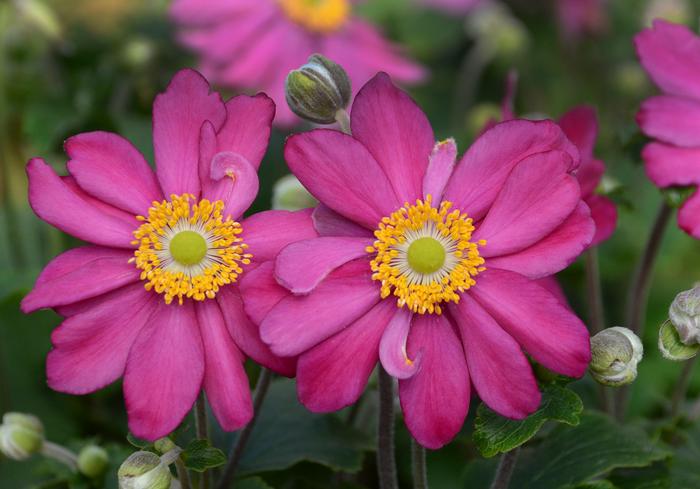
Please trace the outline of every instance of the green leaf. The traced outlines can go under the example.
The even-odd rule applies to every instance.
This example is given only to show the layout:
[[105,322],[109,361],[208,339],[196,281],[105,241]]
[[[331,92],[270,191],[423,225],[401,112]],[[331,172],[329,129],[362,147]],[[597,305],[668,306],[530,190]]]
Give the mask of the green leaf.
[[585,482],[577,485],[572,489],[619,489],[612,482],[605,480],[599,480],[593,481]]
[[303,461],[310,461],[339,471],[356,472],[361,469],[364,451],[374,450],[373,438],[366,435],[344,423],[334,415],[320,415],[311,413],[299,404],[293,382],[285,378],[273,381],[239,465],[239,473],[243,475],[271,471],[283,470]]
[[564,426],[556,427],[539,446],[522,454],[518,463],[513,479],[513,486],[522,489],[559,489],[565,487],[571,487],[601,476],[616,468],[625,467],[645,467],[656,461],[669,457],[673,453],[665,448],[654,444],[642,429],[634,426],[621,426],[606,416],[598,413],[588,413],[581,416],[580,424],[574,428]]
[[208,440],[200,439],[191,441],[181,456],[187,468],[199,472],[203,472],[211,468],[217,467],[225,464],[227,459],[223,452],[219,449],[211,446]]
[[473,439],[480,451],[484,457],[492,457],[498,454],[507,452],[523,444],[533,437],[547,420],[551,420],[575,426],[579,421],[579,415],[584,407],[577,394],[567,388],[554,384],[550,384],[543,387],[542,400],[539,410],[523,420],[513,420],[500,416],[482,403],[477,410]]
[[258,477],[251,477],[236,482],[235,486],[239,489],[275,489],[268,484],[262,478]]

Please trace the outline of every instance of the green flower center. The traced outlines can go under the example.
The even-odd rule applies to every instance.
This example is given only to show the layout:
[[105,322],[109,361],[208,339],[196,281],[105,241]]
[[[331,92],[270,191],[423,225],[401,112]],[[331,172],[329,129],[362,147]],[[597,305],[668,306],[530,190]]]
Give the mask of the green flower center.
[[170,240],[169,249],[172,258],[180,264],[189,266],[197,264],[204,258],[207,252],[208,248],[206,240],[198,232],[186,230],[178,233]]
[[412,242],[409,247],[407,253],[407,259],[408,263],[413,270],[419,273],[426,275],[433,273],[441,269],[445,261],[446,253],[442,244],[432,237],[423,237]]

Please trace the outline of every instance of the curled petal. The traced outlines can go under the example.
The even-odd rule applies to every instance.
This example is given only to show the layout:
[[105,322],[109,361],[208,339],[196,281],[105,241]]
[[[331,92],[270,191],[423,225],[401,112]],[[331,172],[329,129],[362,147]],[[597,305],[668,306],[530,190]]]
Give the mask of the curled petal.
[[422,353],[420,350],[414,359],[409,358],[407,352],[407,342],[413,317],[411,311],[406,308],[398,308],[394,316],[387,326],[381,338],[379,349],[379,355],[382,365],[387,372],[394,377],[401,379],[406,379],[414,376],[420,367],[421,361]]

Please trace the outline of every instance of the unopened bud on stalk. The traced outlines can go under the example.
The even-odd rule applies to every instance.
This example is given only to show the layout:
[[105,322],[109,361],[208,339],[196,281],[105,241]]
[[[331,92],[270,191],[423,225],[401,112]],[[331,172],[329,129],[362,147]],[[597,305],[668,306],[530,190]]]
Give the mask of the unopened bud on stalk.
[[669,319],[677,331],[681,341],[687,345],[692,345],[700,343],[700,286],[695,288],[679,293],[673,301],[669,309]]
[[106,450],[96,445],[88,445],[82,449],[78,455],[77,462],[78,470],[84,475],[91,478],[95,478],[101,476],[107,469],[109,462],[109,457]]
[[144,451],[140,451],[132,454],[123,462],[118,471],[118,477],[119,489],[169,489],[172,481],[172,475],[167,464],[163,462],[159,456],[151,452]]
[[6,413],[3,417],[2,424],[0,424],[0,452],[9,458],[15,460],[20,461],[28,459],[31,455],[40,451],[44,442],[44,429],[40,420],[36,417],[28,414],[16,413]]
[[621,327],[611,327],[600,332],[591,338],[591,363],[589,367],[591,374],[596,381],[604,385],[613,386],[620,386],[628,384],[634,381],[637,375],[637,366],[643,356],[643,347],[641,341],[631,330]]
[[351,97],[351,86],[348,76],[343,68],[327,58],[319,54],[314,54],[308,58],[307,64],[296,70],[291,71],[287,77],[285,87],[286,100],[291,110],[301,118],[320,124],[331,124],[336,122],[338,112],[346,109]]
[[311,207],[314,207],[317,203],[316,199],[307,191],[295,176],[290,174],[283,177],[276,181],[273,187],[272,204],[272,208],[278,210],[286,210],[293,211]]

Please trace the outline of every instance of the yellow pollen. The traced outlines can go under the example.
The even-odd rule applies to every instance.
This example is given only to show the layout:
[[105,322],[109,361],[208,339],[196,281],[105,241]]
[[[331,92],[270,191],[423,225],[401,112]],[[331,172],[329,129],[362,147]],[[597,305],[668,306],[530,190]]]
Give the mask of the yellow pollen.
[[170,201],[153,202],[147,216],[136,216],[143,224],[135,230],[133,244],[138,246],[131,260],[141,272],[140,278],[145,282],[145,288],[163,295],[167,305],[176,298],[181,306],[187,297],[200,301],[214,298],[221,287],[234,282],[243,271],[241,267],[250,263],[251,254],[246,252],[248,247],[241,240],[242,227],[239,223],[223,216],[224,203],[220,201],[211,202],[205,199],[195,203],[191,203],[195,198],[192,194],[172,195]]
[[459,302],[459,293],[475,285],[478,273],[485,270],[484,259],[480,256],[478,248],[487,244],[485,240],[474,242],[470,239],[474,230],[473,220],[459,210],[450,210],[453,204],[448,201],[441,202],[438,208],[432,206],[431,195],[424,200],[417,200],[415,205],[406,204],[389,216],[383,218],[374,234],[377,240],[366,251],[376,255],[371,261],[372,279],[381,282],[381,298],[395,296],[399,307],[405,306],[415,313],[442,313],[442,304],[448,302]]
[[313,32],[320,33],[329,33],[338,30],[345,22],[350,14],[350,0],[278,0],[283,11],[289,19],[298,24]]

